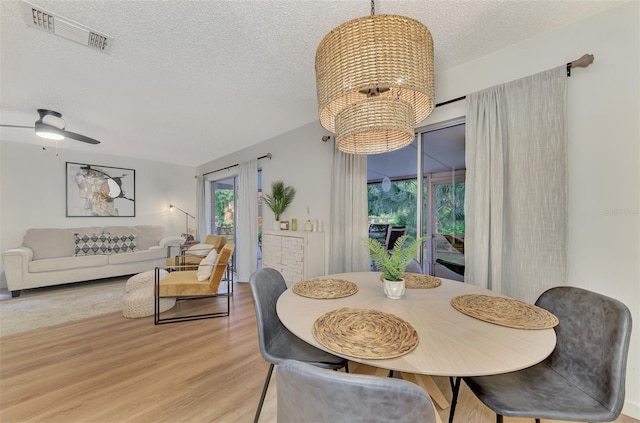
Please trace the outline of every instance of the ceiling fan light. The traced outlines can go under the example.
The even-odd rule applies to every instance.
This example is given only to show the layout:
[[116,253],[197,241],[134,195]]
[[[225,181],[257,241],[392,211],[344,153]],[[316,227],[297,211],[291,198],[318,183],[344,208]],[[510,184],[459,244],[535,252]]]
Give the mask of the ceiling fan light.
[[62,140],[65,138],[61,130],[42,123],[38,120],[35,124],[35,132],[37,136],[47,139],[56,140]]
[[63,140],[64,138],[65,137],[60,134],[56,133],[46,130],[42,129],[43,130],[36,130],[36,135],[37,135],[43,138],[54,140]]

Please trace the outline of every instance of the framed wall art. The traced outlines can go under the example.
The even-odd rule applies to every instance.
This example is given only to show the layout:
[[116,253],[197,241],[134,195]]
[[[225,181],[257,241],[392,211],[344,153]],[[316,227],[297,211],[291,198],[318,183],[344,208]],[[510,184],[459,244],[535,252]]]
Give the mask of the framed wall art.
[[135,217],[135,170],[98,165],[66,162],[66,217]]

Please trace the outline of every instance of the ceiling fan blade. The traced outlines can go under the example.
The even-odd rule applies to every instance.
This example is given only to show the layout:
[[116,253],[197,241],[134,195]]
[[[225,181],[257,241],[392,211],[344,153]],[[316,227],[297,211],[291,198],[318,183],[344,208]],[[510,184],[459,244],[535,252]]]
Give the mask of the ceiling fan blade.
[[11,125],[5,124],[0,124],[0,127],[20,128],[35,129],[37,135],[44,138],[56,140],[60,140],[64,138],[68,138],[94,145],[100,144],[100,141],[94,139],[86,136],[65,130],[65,123],[60,113],[58,112],[46,109],[37,109],[40,118],[35,122],[34,126]]
[[28,126],[16,125],[0,124],[0,127],[4,127],[19,128],[27,128],[32,129],[35,127],[33,126]]
[[91,144],[100,144],[100,141],[94,139],[83,135],[63,130],[60,131],[60,133],[67,138],[70,138],[79,141]]

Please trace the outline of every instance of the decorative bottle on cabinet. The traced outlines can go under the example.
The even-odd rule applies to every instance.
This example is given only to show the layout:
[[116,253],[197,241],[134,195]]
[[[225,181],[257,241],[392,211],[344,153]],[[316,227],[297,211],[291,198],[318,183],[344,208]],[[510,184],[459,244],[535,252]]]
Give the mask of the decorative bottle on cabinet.
[[288,287],[300,281],[325,275],[325,258],[325,242],[324,233],[318,232],[307,232],[273,231],[264,230],[262,240],[262,268],[272,268],[279,271],[283,276]]

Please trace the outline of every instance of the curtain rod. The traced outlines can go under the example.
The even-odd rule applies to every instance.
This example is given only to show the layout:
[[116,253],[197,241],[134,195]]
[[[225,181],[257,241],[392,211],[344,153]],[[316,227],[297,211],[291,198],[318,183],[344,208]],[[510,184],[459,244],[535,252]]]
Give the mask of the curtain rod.
[[[567,77],[571,77],[571,68],[581,67],[585,68],[589,66],[594,60],[594,56],[591,54],[584,54],[582,57],[566,64]],[[462,96],[457,98],[449,100],[436,104],[435,107],[439,107],[445,105],[462,100],[466,99],[466,96]]]
[[[206,176],[206,175],[214,173],[220,171],[229,169],[240,165],[237,163],[226,167],[225,167],[212,171],[205,173],[201,176]],[[258,157],[257,160],[258,160],[266,158],[270,159],[272,158],[272,154],[270,153],[266,153],[268,154]]]

